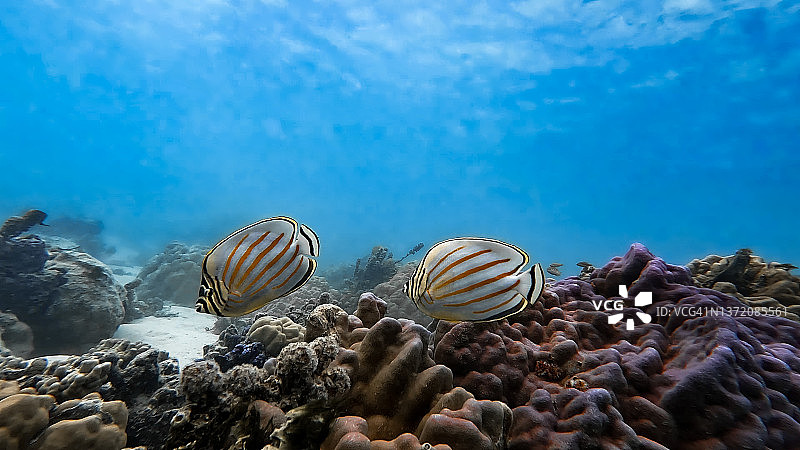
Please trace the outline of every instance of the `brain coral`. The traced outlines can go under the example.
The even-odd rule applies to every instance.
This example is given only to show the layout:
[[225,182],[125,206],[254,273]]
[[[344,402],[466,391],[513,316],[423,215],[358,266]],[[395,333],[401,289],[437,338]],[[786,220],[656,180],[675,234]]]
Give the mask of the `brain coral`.
[[302,342],[305,334],[305,329],[301,325],[297,324],[287,317],[283,317],[279,318],[270,316],[264,316],[256,320],[250,328],[247,334],[247,340],[254,342],[259,342],[263,344],[266,354],[270,356],[277,356],[284,347],[289,343]]
[[[625,256],[614,258],[609,264],[592,272],[588,282],[572,277],[554,283],[537,304],[499,324],[439,324],[434,359],[452,369],[455,384],[469,390],[479,399],[503,400],[515,409],[510,441],[511,448],[527,448],[531,445],[556,446],[579,442],[581,446],[618,447],[727,448],[795,448],[800,446],[800,350],[800,325],[793,321],[752,310],[733,297],[714,290],[695,286],[687,268],[667,264],[636,243]],[[651,322],[626,329],[624,320],[613,326],[608,323],[609,315],[620,313],[632,318],[641,311],[650,315]],[[630,300],[619,297],[619,285],[626,285],[629,298],[641,292],[652,292],[653,304],[637,309]],[[625,305],[622,310],[605,310],[607,298]]]

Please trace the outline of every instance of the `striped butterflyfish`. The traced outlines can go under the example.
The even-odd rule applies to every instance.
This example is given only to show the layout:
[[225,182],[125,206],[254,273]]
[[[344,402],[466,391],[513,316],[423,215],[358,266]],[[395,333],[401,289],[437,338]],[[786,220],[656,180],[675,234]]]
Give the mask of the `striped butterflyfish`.
[[544,271],[539,263],[524,272],[519,271],[529,263],[529,256],[517,247],[497,240],[482,238],[456,238],[440,242],[429,250],[404,287],[404,292],[422,312],[436,319],[452,321],[466,321],[485,322],[499,320],[521,311],[531,302],[535,302],[541,294],[545,284]]
[[214,246],[203,259],[201,284],[195,311],[222,316],[240,316],[259,309],[271,301],[284,296],[300,288],[313,274],[317,264],[313,258],[319,255],[319,239],[311,229],[288,217],[275,217],[257,222],[234,232]]

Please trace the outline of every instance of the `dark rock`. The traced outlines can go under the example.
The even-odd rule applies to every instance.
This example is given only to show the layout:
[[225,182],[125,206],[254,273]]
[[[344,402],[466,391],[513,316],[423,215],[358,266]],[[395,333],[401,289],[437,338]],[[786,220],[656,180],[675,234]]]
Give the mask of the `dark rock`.
[[8,313],[0,312],[0,347],[4,347],[11,351],[15,355],[25,358],[29,357],[33,352],[34,348],[33,343],[33,333],[30,327],[25,323],[20,321],[14,314]]

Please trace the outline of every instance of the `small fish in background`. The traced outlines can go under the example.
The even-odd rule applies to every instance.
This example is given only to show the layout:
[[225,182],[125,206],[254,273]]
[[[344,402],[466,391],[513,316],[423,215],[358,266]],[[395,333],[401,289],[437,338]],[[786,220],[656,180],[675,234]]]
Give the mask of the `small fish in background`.
[[798,268],[798,267],[792,264],[788,263],[776,263],[774,266],[777,268],[788,271],[790,271]]
[[551,267],[558,268],[556,267],[561,267],[564,265],[560,263],[551,263],[550,266]]
[[429,250],[404,287],[404,292],[422,312],[433,318],[451,321],[465,321],[484,322],[500,320],[523,310],[529,303],[537,301],[545,286],[545,276],[540,264],[536,264],[528,270],[520,273],[520,269],[529,263],[529,256],[517,247],[497,240],[482,238],[455,238],[438,243]]
[[579,274],[579,278],[585,279],[589,277],[594,270],[596,268],[590,263],[585,261],[581,261],[575,264],[579,267],[581,267],[581,271]]
[[408,251],[408,253],[397,261],[396,264],[398,264],[404,260],[406,258],[416,253],[424,247],[424,244],[421,242],[414,247]]
[[546,269],[547,273],[548,273],[554,276],[561,276],[562,274],[558,268],[558,266],[554,266],[552,265]]
[[271,301],[289,294],[304,285],[314,272],[317,263],[312,257],[319,256],[319,240],[317,235],[308,227],[288,217],[276,217],[256,222],[233,233],[214,246],[203,259],[202,276],[196,308],[197,312],[226,316],[240,316],[259,309]]

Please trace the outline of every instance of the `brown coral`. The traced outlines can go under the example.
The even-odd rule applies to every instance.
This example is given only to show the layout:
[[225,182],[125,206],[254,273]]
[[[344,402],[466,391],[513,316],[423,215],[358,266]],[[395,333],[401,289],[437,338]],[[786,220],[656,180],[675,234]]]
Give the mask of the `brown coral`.
[[[48,412],[55,402],[52,396],[23,394],[17,393],[0,400],[0,443],[5,443],[4,448],[13,449],[26,448],[30,441],[47,427],[49,419]],[[6,389],[14,389],[10,385]]]
[[428,354],[427,348],[430,334],[425,328],[410,321],[383,318],[368,331],[362,340],[341,353],[337,362],[348,370],[353,386],[348,396],[349,404],[348,413],[364,417],[369,425],[369,438],[374,439],[392,439],[401,434],[415,429],[421,416],[426,413],[437,396],[450,390],[452,386],[452,372],[447,367],[435,364]]
[[425,415],[414,433],[403,433],[391,440],[379,439],[370,439],[370,425],[366,419],[356,416],[348,416],[337,418],[332,425],[330,434],[322,446],[323,450],[334,449],[338,450],[375,449],[411,449],[494,450],[505,449],[506,439],[511,423],[511,410],[501,402],[475,400],[473,396],[462,388],[455,388],[441,397],[429,412]]

